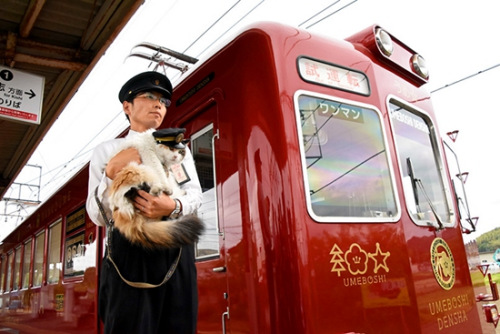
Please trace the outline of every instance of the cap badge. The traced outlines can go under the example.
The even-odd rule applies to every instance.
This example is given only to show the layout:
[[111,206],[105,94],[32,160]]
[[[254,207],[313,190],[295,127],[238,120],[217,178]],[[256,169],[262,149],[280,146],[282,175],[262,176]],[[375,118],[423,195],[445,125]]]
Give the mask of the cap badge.
[[175,142],[178,143],[182,142],[183,138],[184,140],[184,135],[185,134],[181,133],[177,135],[175,139]]

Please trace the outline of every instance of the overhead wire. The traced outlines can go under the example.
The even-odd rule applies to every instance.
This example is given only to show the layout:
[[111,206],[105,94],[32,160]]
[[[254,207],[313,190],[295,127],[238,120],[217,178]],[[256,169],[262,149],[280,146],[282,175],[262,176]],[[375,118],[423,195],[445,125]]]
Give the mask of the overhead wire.
[[461,79],[455,81],[449,84],[447,84],[431,91],[431,94],[439,91],[443,89],[448,88],[454,85],[464,81],[472,78],[479,75],[487,72],[491,70],[500,66],[500,63],[497,64],[492,66],[486,69],[473,74],[467,76]]
[[308,19],[299,24],[298,27],[300,27],[306,23],[307,22],[316,17],[328,9],[336,4],[342,0],[337,0],[335,1],[323,9],[312,16],[308,18]]
[[266,0],[262,0],[249,11],[244,15],[237,21],[222,33],[220,34],[218,38],[217,38],[210,44],[201,52],[199,53],[197,57],[198,57],[211,47],[216,43],[225,35],[239,23],[245,18],[249,15],[262,4]]
[[231,6],[228,10],[218,18],[201,34],[185,49],[183,53],[185,53],[195,44],[211,29],[224,17],[232,10],[242,1],[240,0],[239,0]]
[[319,20],[311,24],[304,29],[308,29],[313,26],[319,23],[335,14],[348,7],[354,3],[358,1],[359,0],[354,0],[349,3],[345,5],[339,9],[333,12]]

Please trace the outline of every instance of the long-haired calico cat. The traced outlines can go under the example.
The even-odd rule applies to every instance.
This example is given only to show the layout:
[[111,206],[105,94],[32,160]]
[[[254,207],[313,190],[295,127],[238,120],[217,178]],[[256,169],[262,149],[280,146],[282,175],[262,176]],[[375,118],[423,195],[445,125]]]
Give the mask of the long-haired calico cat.
[[[164,247],[168,248],[179,247],[197,241],[204,228],[202,221],[194,214],[181,216],[175,219],[166,220],[150,219],[137,212],[132,203],[139,189],[144,190],[153,195],[159,195],[162,191],[174,199],[186,193],[179,186],[172,174],[170,167],[181,162],[184,158],[185,150],[169,146],[183,147],[182,142],[184,129],[176,136],[172,137],[172,143],[182,145],[166,145],[157,143],[153,134],[159,133],[152,129],[126,140],[125,144],[121,149],[132,147],[138,149],[143,164],[131,163],[121,170],[114,179],[110,188],[109,199],[115,226],[121,233],[133,243],[142,245],[147,248],[157,248]],[[164,133],[175,133],[177,129],[170,129],[158,130]]]

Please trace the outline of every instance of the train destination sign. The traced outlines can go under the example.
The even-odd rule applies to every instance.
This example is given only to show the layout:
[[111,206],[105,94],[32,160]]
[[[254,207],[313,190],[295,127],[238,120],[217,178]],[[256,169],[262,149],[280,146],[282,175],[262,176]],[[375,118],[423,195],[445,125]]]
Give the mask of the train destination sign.
[[347,68],[324,62],[304,57],[298,59],[298,68],[300,75],[305,81],[351,92],[367,96],[370,95],[370,89],[368,79],[364,73]]
[[29,123],[40,124],[43,97],[44,81],[44,77],[38,76],[13,69],[8,67],[0,66],[0,117]]

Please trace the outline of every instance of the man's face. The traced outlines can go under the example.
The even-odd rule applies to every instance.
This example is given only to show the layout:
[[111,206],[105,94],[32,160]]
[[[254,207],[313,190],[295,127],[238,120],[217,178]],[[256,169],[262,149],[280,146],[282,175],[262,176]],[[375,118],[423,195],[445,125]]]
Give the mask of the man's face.
[[166,102],[161,94],[157,92],[142,92],[135,97],[131,103],[127,101],[123,102],[123,108],[125,112],[129,117],[132,130],[142,132],[152,128],[156,129],[160,126],[167,111]]

